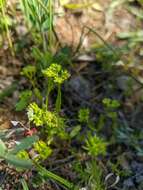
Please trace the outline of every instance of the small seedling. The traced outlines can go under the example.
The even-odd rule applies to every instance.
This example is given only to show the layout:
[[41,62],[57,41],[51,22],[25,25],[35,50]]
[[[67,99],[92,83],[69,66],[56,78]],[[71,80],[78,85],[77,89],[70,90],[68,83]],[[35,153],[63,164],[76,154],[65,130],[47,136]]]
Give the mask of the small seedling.
[[103,100],[103,104],[106,112],[107,117],[111,118],[112,120],[112,128],[114,129],[117,125],[118,121],[117,123],[117,117],[118,117],[116,109],[117,110],[120,106],[120,102],[117,100],[113,99],[113,100],[108,98],[104,98]]
[[78,118],[79,122],[84,123],[88,123],[89,119],[89,116],[90,112],[88,108],[82,108],[84,109],[80,109],[78,114]]
[[107,142],[106,142],[101,138],[96,135],[92,136],[93,135],[89,134],[87,140],[85,141],[85,145],[84,149],[88,151],[88,154],[94,157],[101,155],[105,155],[106,154]]
[[[83,166],[81,162],[77,161],[73,166],[74,171],[78,174],[78,182],[79,186],[83,186],[84,188],[84,186],[89,189],[98,190],[105,190],[105,186],[103,178],[103,170],[101,166],[99,164],[97,160],[94,159],[89,162],[86,162],[85,166]],[[81,188],[80,188],[78,189],[83,189]]]
[[36,71],[36,67],[31,65],[27,65],[29,66],[24,67],[21,72],[21,75],[25,76],[29,81],[32,85],[33,88],[35,88],[36,84],[36,76],[35,78]]

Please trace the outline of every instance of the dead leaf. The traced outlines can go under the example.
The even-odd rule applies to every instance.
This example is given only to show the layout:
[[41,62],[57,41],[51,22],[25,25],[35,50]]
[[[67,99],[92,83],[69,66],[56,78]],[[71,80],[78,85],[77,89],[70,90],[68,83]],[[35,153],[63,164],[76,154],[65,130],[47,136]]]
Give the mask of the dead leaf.
[[11,128],[11,124],[10,121],[6,121],[0,125],[0,130],[3,130]]

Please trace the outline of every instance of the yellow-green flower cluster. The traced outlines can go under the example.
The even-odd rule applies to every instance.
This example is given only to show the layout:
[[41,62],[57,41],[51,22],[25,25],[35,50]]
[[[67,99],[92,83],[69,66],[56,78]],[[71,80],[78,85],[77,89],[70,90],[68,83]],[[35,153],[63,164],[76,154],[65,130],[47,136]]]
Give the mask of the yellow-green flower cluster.
[[51,112],[44,109],[39,108],[39,106],[35,103],[31,103],[28,108],[28,112],[27,113],[29,120],[30,121],[31,121],[37,126],[48,126],[50,128],[58,128],[60,124],[61,126],[62,124],[62,119],[58,117],[57,116],[54,112]]
[[33,122],[36,126],[42,126],[44,124],[43,119],[43,110],[39,108],[37,104],[35,103],[31,103],[28,108],[28,112],[27,113],[29,121]]
[[21,150],[23,151],[18,152],[17,157],[23,159],[29,159],[29,155],[25,150]]
[[68,71],[67,70],[63,70],[61,66],[61,65],[54,63],[49,66],[51,67],[46,68],[48,69],[43,70],[43,74],[45,77],[53,79],[54,82],[58,84],[61,84],[70,77],[70,75]]
[[34,150],[40,155],[36,158],[39,160],[41,159],[44,160],[51,155],[52,151],[50,147],[46,145],[47,144],[43,141],[42,140],[38,141],[38,142],[34,144]]

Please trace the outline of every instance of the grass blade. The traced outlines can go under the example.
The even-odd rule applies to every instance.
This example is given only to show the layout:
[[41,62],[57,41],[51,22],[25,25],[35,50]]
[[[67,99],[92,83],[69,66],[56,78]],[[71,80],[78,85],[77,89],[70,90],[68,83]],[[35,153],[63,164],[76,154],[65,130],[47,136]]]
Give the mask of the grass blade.
[[23,190],[29,190],[27,183],[25,180],[26,179],[21,179],[21,183],[22,183]]
[[41,166],[36,164],[38,170],[41,174],[42,175],[47,178],[50,178],[54,180],[63,185],[69,189],[74,189],[74,185],[65,179],[57,175],[52,172],[49,171]]

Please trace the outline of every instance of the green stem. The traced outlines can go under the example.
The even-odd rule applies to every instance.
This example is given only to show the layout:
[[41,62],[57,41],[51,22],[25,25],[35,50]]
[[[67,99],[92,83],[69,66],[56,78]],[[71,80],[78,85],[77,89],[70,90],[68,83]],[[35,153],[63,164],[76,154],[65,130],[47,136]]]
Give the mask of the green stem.
[[41,35],[43,40],[43,51],[46,52],[47,51],[46,40],[45,36],[43,31],[41,31]]
[[49,100],[49,96],[52,89],[52,82],[49,78],[48,80],[48,86],[46,98],[46,110],[48,110]]
[[53,22],[52,18],[53,20],[53,15],[52,4],[52,0],[49,0],[49,24],[50,22],[49,27],[49,46],[51,50],[52,46],[52,27]]
[[56,102],[56,112],[59,113],[61,109],[61,85],[59,83],[58,88],[58,92]]
[[7,37],[9,45],[12,55],[13,57],[14,55],[14,51],[12,41],[11,39],[9,30],[7,22],[6,17],[5,11],[4,4],[3,0],[1,2],[1,6],[2,16],[4,20],[4,25],[6,32]]
[[63,185],[69,189],[73,189],[72,190],[74,189],[74,185],[65,179],[57,175],[52,172],[49,171],[38,164],[37,163],[35,164],[37,169],[41,174],[42,175],[47,178],[49,178],[54,180],[58,182]]
[[52,1],[54,0],[49,0],[48,3],[48,9],[47,9],[41,0],[37,0],[39,4],[40,4],[43,9],[47,14],[49,17],[49,46],[51,50],[52,46],[52,39],[53,25],[53,6]]

